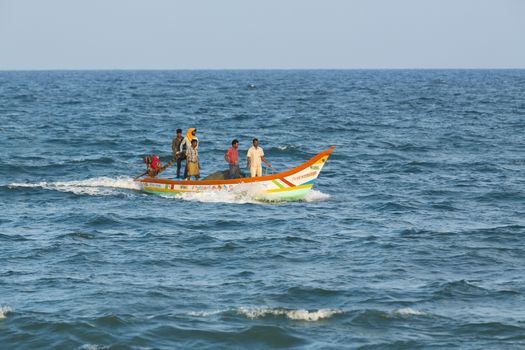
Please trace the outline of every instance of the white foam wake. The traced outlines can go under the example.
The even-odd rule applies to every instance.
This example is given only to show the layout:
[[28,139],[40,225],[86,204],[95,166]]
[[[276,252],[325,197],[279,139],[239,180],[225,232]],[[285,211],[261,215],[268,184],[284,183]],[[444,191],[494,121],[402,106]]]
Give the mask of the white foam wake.
[[100,177],[77,181],[46,182],[32,183],[13,183],[8,185],[9,188],[23,187],[34,188],[42,188],[51,190],[55,190],[63,192],[69,192],[77,194],[98,195],[111,195],[115,193],[115,189],[126,189],[139,190],[140,186],[138,182],[134,182],[132,178],[128,177],[108,178],[110,177]]
[[[166,198],[173,198],[199,202],[216,203],[224,203],[243,204],[250,203],[254,204],[269,203],[265,199],[264,187],[258,184],[252,184],[241,184],[235,187],[231,190],[214,190],[191,193],[184,193],[177,196],[161,195]],[[324,201],[329,199],[330,195],[312,189],[305,198],[305,202],[311,202]]]
[[[117,178],[99,177],[76,181],[67,181],[28,183],[12,183],[7,186],[10,188],[15,188],[19,187],[30,188],[40,188],[77,194],[94,195],[114,195],[120,189],[141,190],[140,183],[134,181],[131,177],[122,176]],[[217,190],[194,193],[184,193],[175,197],[167,195],[162,197],[169,198],[176,198],[191,201],[218,203],[230,203],[239,204],[264,202],[264,188],[259,184],[250,183],[237,185],[231,190]],[[330,195],[312,189],[305,198],[306,202],[324,201],[329,199]]]
[[231,190],[214,190],[199,192],[193,192],[183,193],[175,197],[173,196],[162,196],[166,198],[176,198],[191,201],[214,203],[232,203],[236,204],[257,203],[262,203],[259,199],[263,193],[263,187],[258,184],[241,184],[236,186]]
[[305,198],[305,201],[310,202],[324,201],[329,200],[331,196],[322,192],[312,189],[311,189]]
[[243,315],[251,319],[254,319],[269,316],[284,316],[288,318],[293,320],[310,321],[317,321],[323,319],[329,318],[336,314],[340,314],[343,312],[340,310],[324,309],[320,309],[316,311],[311,311],[303,309],[293,310],[284,309],[280,308],[239,308],[238,313]]
[[0,307],[0,319],[5,319],[7,316],[7,314],[13,312],[13,309],[11,307],[7,306],[4,306]]

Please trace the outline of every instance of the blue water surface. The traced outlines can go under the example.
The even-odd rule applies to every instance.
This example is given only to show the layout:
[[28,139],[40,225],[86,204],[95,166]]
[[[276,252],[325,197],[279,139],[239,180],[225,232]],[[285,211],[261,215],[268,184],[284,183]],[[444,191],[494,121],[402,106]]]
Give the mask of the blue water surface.
[[[220,71],[70,71],[0,72],[0,344],[7,349],[162,349],[185,348],[212,349],[335,349],[348,348],[521,349],[525,347],[525,70],[474,70]],[[250,197],[217,192],[167,198],[141,193],[132,178],[144,171],[141,157],[154,151],[165,162],[171,158],[171,139],[177,128],[197,127],[204,175],[226,168],[223,156],[233,138],[239,139],[242,160],[254,136],[259,138],[268,158],[279,171],[301,164],[331,145],[337,145],[307,200],[293,203],[261,203]],[[163,175],[173,177],[176,171],[170,167]]]

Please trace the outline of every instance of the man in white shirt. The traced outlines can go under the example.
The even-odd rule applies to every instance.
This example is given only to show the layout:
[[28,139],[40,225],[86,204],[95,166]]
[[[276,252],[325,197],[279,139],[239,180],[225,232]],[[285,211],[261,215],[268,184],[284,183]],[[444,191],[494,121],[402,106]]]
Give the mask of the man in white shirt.
[[260,147],[258,147],[259,143],[258,139],[254,137],[253,142],[253,146],[248,150],[247,157],[247,167],[250,168],[251,177],[262,176],[262,166],[261,161],[264,161],[267,167],[272,167],[270,163],[265,159],[263,149]]

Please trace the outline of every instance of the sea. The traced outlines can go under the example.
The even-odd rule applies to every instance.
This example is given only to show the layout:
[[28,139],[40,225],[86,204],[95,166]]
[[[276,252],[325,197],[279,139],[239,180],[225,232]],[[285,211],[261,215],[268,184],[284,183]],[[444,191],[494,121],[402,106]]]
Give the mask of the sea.
[[[460,349],[525,349],[525,70],[110,70],[106,71],[0,71],[0,348],[5,349]],[[262,202],[246,191],[202,193],[166,197],[143,193],[133,178],[144,171],[143,157],[154,152],[164,164],[172,158],[171,142],[178,128],[185,130],[196,127],[203,176],[228,168],[223,157],[234,138],[238,139],[242,167],[252,139],[256,137],[276,172],[296,167],[332,145],[336,146],[308,197],[298,202]],[[177,175],[173,165],[160,176],[172,178]]]

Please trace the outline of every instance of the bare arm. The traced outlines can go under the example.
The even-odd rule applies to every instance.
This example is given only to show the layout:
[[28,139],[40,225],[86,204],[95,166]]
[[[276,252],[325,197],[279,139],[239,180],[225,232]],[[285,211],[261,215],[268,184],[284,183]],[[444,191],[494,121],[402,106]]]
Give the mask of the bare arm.
[[271,168],[272,167],[270,163],[268,163],[270,162],[266,160],[264,156],[261,157],[261,158],[265,163],[267,166]]

